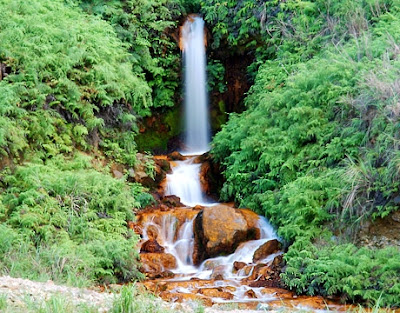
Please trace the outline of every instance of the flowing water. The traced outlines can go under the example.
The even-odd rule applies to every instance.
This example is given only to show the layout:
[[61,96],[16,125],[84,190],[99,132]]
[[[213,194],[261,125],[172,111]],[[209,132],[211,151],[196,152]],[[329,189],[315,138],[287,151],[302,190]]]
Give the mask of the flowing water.
[[166,195],[174,195],[179,197],[182,203],[188,206],[192,207],[198,205],[207,206],[211,206],[216,204],[216,203],[208,199],[204,194],[201,187],[200,176],[200,172],[201,164],[197,163],[194,163],[195,158],[193,157],[183,161],[177,161],[176,166],[172,168],[172,173],[167,175],[167,184]]
[[[206,260],[198,267],[194,267],[192,258],[194,242],[193,224],[194,218],[188,219],[178,228],[179,223],[176,217],[166,214],[158,225],[153,219],[145,225],[143,231],[143,240],[149,239],[148,230],[155,227],[158,232],[158,238],[166,249],[166,252],[171,254],[177,259],[177,268],[172,271],[176,274],[180,274],[174,280],[188,280],[196,278],[206,280],[210,279],[213,271],[209,264],[223,268],[223,275],[229,282],[220,282],[220,287],[225,284],[237,286],[234,295],[236,300],[244,299],[243,293],[247,291],[247,287],[241,285],[239,280],[251,274],[246,275],[241,271],[234,273],[232,264],[236,261],[251,264],[254,252],[264,243],[276,237],[274,230],[265,219],[260,217],[258,224],[261,234],[260,239],[242,243],[233,254]],[[190,16],[182,28],[182,36],[185,71],[185,118],[186,132],[184,153],[188,155],[197,155],[208,151],[210,138],[209,133],[209,121],[206,88],[204,30],[204,22],[200,17]],[[178,161],[167,178],[166,195],[177,195],[183,204],[193,207],[197,205],[211,206],[216,204],[206,198],[201,189],[200,174],[200,164],[194,162],[195,156],[183,161]],[[277,254],[273,254],[263,262],[271,262]],[[190,292],[180,287],[176,287],[182,292]],[[270,295],[265,296],[269,299]]]
[[185,119],[185,148],[183,153],[189,155],[196,155],[201,154],[209,150],[210,134],[208,104],[206,85],[206,58],[204,40],[204,23],[203,19],[197,16],[192,16],[187,19],[182,28],[181,35],[184,64],[184,87]]
[[[165,248],[165,252],[171,254],[175,257],[177,266],[172,271],[176,277],[166,281],[165,290],[174,295],[181,294],[191,295],[199,293],[202,295],[211,289],[225,296],[211,296],[214,303],[229,302],[267,302],[276,301],[282,306],[281,299],[273,292],[261,287],[251,287],[243,282],[254,273],[257,277],[260,273],[254,270],[257,265],[253,263],[253,255],[258,248],[268,241],[277,237],[272,227],[263,217],[259,217],[257,228],[260,230],[260,239],[252,240],[240,244],[234,253],[205,260],[200,266],[193,266],[194,236],[194,221],[198,211],[194,211],[190,218],[184,217],[185,221],[170,212],[154,213],[143,225],[143,242],[153,237],[156,229],[156,239]],[[206,206],[211,206],[215,204],[207,199],[202,191],[200,179],[200,164],[194,162],[194,156],[208,151],[210,142],[206,89],[204,31],[204,22],[200,17],[190,16],[182,28],[182,35],[185,72],[185,118],[186,132],[184,153],[193,157],[176,163],[171,174],[167,175],[166,195],[175,195],[179,197],[182,203],[189,207],[193,207],[197,205]],[[258,265],[271,263],[280,252],[273,254],[262,260],[258,261]],[[218,268],[224,280],[213,279],[214,270]],[[234,270],[234,262],[242,262],[247,265],[239,270]],[[159,282],[155,282],[154,289],[159,290]],[[186,207],[179,210],[192,210]]]

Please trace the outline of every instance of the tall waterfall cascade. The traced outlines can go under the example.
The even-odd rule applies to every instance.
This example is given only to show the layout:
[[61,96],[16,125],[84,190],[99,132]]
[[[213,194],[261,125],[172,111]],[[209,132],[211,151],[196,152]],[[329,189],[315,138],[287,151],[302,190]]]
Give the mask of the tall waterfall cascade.
[[190,16],[184,24],[181,31],[181,48],[183,52],[184,72],[184,94],[185,116],[185,147],[183,153],[187,155],[199,155],[209,150],[210,133],[206,77],[206,63],[204,23],[203,19],[197,16]]

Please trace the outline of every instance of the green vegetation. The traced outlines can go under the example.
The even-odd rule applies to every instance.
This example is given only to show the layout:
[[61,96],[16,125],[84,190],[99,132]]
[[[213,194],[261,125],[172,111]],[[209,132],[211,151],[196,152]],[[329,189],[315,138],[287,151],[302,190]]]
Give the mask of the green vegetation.
[[[268,217],[290,247],[286,255],[287,267],[281,277],[287,286],[299,293],[334,295],[375,306],[395,307],[400,297],[400,251],[394,248],[377,249],[356,247],[351,242],[362,223],[389,215],[399,208],[400,161],[399,146],[400,3],[396,0],[277,1],[151,0],[0,0],[0,273],[83,286],[140,279],[138,256],[134,248],[138,238],[126,226],[127,221],[134,219],[134,212],[152,199],[140,185],[110,177],[109,162],[135,166],[137,145],[142,149],[165,149],[169,138],[179,135],[180,67],[176,28],[182,15],[192,11],[199,11],[204,17],[212,34],[211,49],[224,49],[254,56],[254,62],[248,69],[255,82],[246,99],[246,112],[231,115],[229,121],[214,138],[212,154],[223,166],[226,179],[221,196],[224,201],[231,199]],[[119,312],[159,310],[130,300],[138,297],[136,291],[124,289],[113,310]],[[209,85],[213,92],[226,90],[223,62],[219,59],[209,62]],[[141,136],[137,121],[156,112],[156,127],[164,130],[164,136],[152,131]],[[45,312],[69,305],[56,298],[42,308]],[[217,124],[226,121],[222,102],[215,118]],[[0,297],[0,311],[7,305],[4,297]],[[155,166],[147,162],[148,170]]]
[[[397,43],[400,26],[400,16],[395,3],[378,1],[367,3],[359,1],[315,2],[287,1],[283,4],[275,3],[277,14],[269,19],[270,26],[276,30],[273,34],[259,32],[259,42],[266,41],[262,48],[270,47],[272,52],[266,55],[274,58],[264,62],[265,54],[259,54],[256,82],[246,100],[247,111],[239,115],[232,114],[229,122],[214,139],[212,151],[216,160],[224,164],[226,181],[222,191],[223,200],[233,199],[242,206],[247,206],[267,216],[273,224],[279,227],[279,234],[291,245],[286,256],[288,267],[282,277],[288,286],[300,293],[332,295],[344,294],[351,300],[363,300],[372,307],[379,299],[382,306],[396,306],[400,295],[400,268],[398,262],[400,253],[398,249],[373,250],[365,248],[359,250],[352,245],[342,244],[347,235],[353,235],[362,221],[386,216],[398,208],[395,199],[398,195],[399,180],[398,135],[398,95],[397,78],[400,68]],[[247,34],[249,25],[245,24],[234,41],[228,35],[234,31],[231,18],[221,19],[227,29],[227,41],[233,45],[240,44],[241,34]],[[232,10],[237,12],[243,4],[253,1],[244,1],[240,5],[233,3]],[[331,233],[342,234],[335,240]],[[291,30],[285,32],[277,26]]]
[[146,79],[147,84],[152,90],[152,105],[155,107],[172,107],[176,102],[176,98],[181,91],[177,89],[180,85],[179,73],[180,75],[180,58],[177,43],[171,37],[176,29],[179,18],[182,12],[178,1],[164,0],[137,0],[121,1],[115,0],[109,1],[101,0],[97,1],[85,0],[75,0],[87,12],[99,16],[110,23],[114,28],[117,35],[126,46],[130,54],[129,59],[133,66],[133,71]]
[[140,312],[163,313],[167,313],[172,311],[162,306],[161,302],[157,301],[157,299],[152,295],[147,294],[142,292],[138,292],[137,288],[133,285],[128,286],[123,286],[120,294],[118,298],[114,301],[111,313],[133,313]]
[[[71,299],[65,298],[65,295],[60,293],[47,300],[39,301],[28,295],[25,296],[21,301],[14,303],[10,301],[7,301],[7,294],[0,294],[0,310],[4,313],[56,313],[91,313],[98,312],[100,308],[82,303],[73,303]],[[133,285],[127,285],[122,287],[121,292],[114,295],[114,299],[112,303],[104,302],[104,308],[113,313],[134,313],[138,312],[161,313],[173,312],[171,310],[163,306],[161,301],[153,296],[143,292],[138,292],[137,288]]]
[[[64,1],[37,0],[33,1],[0,1],[0,69],[0,222],[0,252],[0,272],[44,281],[48,279],[75,285],[135,280],[143,277],[138,271],[137,236],[127,229],[126,222],[134,219],[134,211],[149,202],[149,196],[140,185],[112,178],[106,165],[111,160],[131,166],[136,165],[136,149],[137,119],[150,114],[153,108],[173,106],[177,96],[179,56],[176,44],[169,31],[174,29],[180,14],[179,1]],[[95,158],[83,155],[79,150],[92,154]]]
[[142,277],[138,270],[138,255],[136,250],[137,236],[126,227],[126,220],[133,220],[133,211],[141,206],[138,199],[143,191],[141,185],[128,183],[123,179],[114,179],[104,171],[96,171],[91,164],[91,158],[79,154],[77,157],[69,161],[60,156],[44,163],[29,163],[16,168],[15,172],[2,177],[3,190],[0,205],[0,247],[1,251],[0,268],[2,273],[39,280],[51,280],[80,286],[95,283],[109,283],[119,281],[127,281]]

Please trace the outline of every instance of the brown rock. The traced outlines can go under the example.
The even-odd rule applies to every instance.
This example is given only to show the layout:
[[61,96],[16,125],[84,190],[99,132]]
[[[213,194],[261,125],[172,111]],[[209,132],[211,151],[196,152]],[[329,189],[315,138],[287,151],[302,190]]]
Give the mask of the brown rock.
[[247,265],[244,267],[243,267],[242,271],[244,276],[246,276],[250,275],[251,272],[254,267],[255,266]]
[[174,302],[188,302],[189,300],[201,302],[203,305],[208,306],[212,306],[212,300],[204,296],[200,295],[196,295],[187,293],[183,294],[181,293],[161,292],[159,295],[161,298],[167,301]]
[[159,236],[158,227],[160,227],[166,223],[172,223],[175,232],[174,237],[176,237],[183,224],[187,221],[193,219],[200,211],[186,208],[185,209],[175,208],[169,208],[163,204],[162,207],[158,207],[157,210],[150,209],[145,211],[138,212],[136,215],[137,220],[136,224],[140,225],[148,235],[149,239],[155,239],[162,245],[164,244]]
[[204,269],[208,270],[212,270],[220,265],[221,264],[217,261],[212,259],[208,260],[206,260],[202,266],[204,266]]
[[225,270],[226,272],[226,267],[224,265],[221,265],[214,267],[210,278],[216,280],[224,280]]
[[205,207],[196,217],[194,225],[195,244],[193,258],[194,264],[198,265],[200,263],[205,259],[217,256],[223,253],[226,254],[233,253],[240,243],[250,239],[253,239],[255,235],[254,231],[248,228],[247,222],[240,210],[234,209],[225,205],[218,205],[211,207]]
[[152,240],[150,239],[158,240],[159,236],[159,232],[158,228],[154,225],[149,225],[146,229],[146,233],[149,239]]
[[259,221],[260,217],[254,212],[248,209],[239,209],[242,214],[246,220],[249,230],[249,231],[254,232],[254,238],[255,240],[260,239],[260,236],[261,232],[258,225],[259,225]]
[[159,244],[155,239],[150,239],[143,243],[140,250],[140,253],[163,253],[165,249],[165,248],[160,245]]
[[123,173],[125,170],[124,166],[120,164],[116,163],[112,163],[110,169],[112,174],[114,178],[120,179],[123,178],[124,174]]
[[177,151],[175,151],[173,152],[169,154],[168,153],[168,158],[174,161],[180,161],[184,160],[184,157]]
[[115,169],[114,168],[113,173],[114,178],[120,179],[123,178],[124,174],[123,176],[123,173]]
[[180,198],[174,195],[170,195],[168,196],[164,196],[161,200],[161,202],[169,207],[173,208],[176,207],[184,207],[185,205],[180,202]]
[[127,221],[127,227],[130,229],[134,230],[135,224],[133,221]]
[[199,290],[198,293],[203,295],[207,297],[214,298],[221,298],[226,300],[230,300],[233,299],[234,295],[229,292],[224,291],[222,288],[203,288]]
[[143,253],[139,255],[142,266],[141,270],[143,273],[156,274],[160,274],[165,271],[173,269],[177,266],[175,257],[173,255],[166,253]]
[[242,262],[235,261],[233,265],[235,271],[237,271],[243,268],[247,265],[246,263]]
[[219,196],[218,192],[222,187],[224,180],[222,173],[221,175],[222,170],[219,164],[215,162],[210,155],[207,153],[201,156],[197,157],[194,161],[194,163],[201,163],[200,172],[200,180],[203,192],[208,195],[214,197],[218,198]]
[[279,241],[275,239],[268,241],[258,248],[255,252],[253,256],[253,262],[255,263],[261,260],[266,258],[270,255],[274,253],[278,252],[281,247],[281,245]]
[[250,289],[251,290],[246,291],[245,294],[246,297],[253,299],[257,298],[257,297],[254,291]]

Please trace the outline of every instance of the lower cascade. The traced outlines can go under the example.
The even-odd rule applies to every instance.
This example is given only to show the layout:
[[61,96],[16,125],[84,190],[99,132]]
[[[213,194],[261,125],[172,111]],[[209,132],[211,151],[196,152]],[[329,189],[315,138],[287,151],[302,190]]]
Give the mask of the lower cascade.
[[323,299],[308,297],[298,297],[294,299],[292,293],[281,288],[279,275],[283,265],[283,257],[279,240],[274,230],[266,219],[247,209],[237,209],[229,205],[212,202],[203,194],[200,179],[200,165],[195,156],[182,161],[173,162],[172,173],[167,176],[166,196],[165,201],[168,205],[160,208],[150,209],[139,213],[134,228],[141,236],[140,255],[143,266],[141,270],[146,274],[148,279],[144,284],[148,289],[171,301],[200,300],[207,305],[232,302],[247,306],[267,305],[273,307],[285,305],[320,309],[326,308],[340,310],[340,306]]

